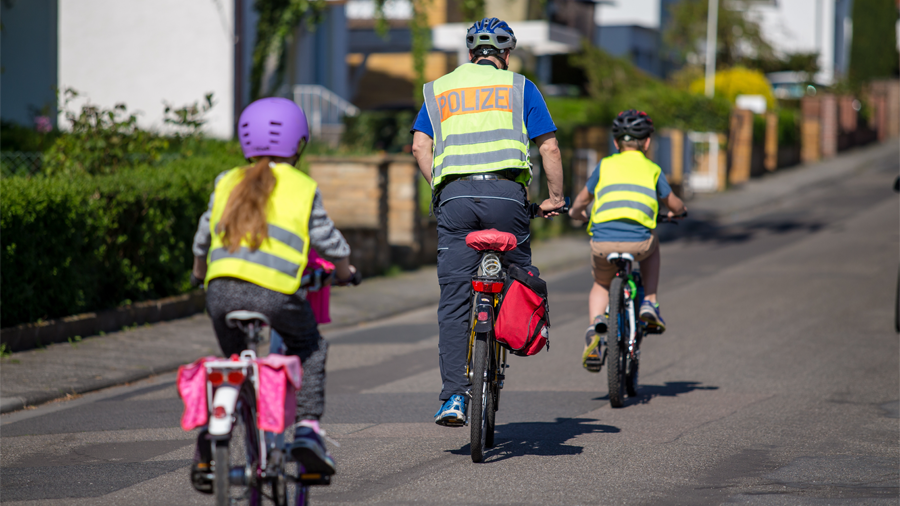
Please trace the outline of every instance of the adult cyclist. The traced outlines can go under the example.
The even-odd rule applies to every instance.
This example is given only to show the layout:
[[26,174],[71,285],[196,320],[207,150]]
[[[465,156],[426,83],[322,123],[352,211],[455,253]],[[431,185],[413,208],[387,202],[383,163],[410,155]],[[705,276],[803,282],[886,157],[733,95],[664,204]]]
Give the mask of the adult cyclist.
[[510,53],[516,46],[516,37],[507,23],[495,18],[485,18],[470,27],[465,38],[470,60],[449,74],[424,85],[424,102],[413,127],[413,152],[422,173],[432,186],[434,211],[437,217],[438,247],[437,269],[441,293],[438,311],[439,335],[439,363],[442,380],[441,406],[433,418],[438,425],[461,426],[466,423],[467,392],[469,385],[466,370],[470,308],[471,278],[477,271],[478,253],[465,245],[465,237],[472,231],[492,228],[514,234],[519,246],[505,255],[505,262],[526,268],[531,266],[530,231],[526,188],[532,177],[529,150],[530,140],[538,146],[547,178],[550,197],[539,205],[545,216],[557,215],[551,211],[564,205],[562,164],[555,134],[556,129],[543,98],[535,85],[523,76],[508,70]]

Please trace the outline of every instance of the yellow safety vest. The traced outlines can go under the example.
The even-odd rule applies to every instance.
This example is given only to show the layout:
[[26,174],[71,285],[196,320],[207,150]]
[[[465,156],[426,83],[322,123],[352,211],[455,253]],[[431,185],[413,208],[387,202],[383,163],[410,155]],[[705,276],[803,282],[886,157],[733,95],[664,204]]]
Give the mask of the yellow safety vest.
[[659,166],[646,158],[641,151],[627,151],[604,158],[597,170],[600,170],[599,181],[594,191],[594,199],[588,229],[590,234],[591,224],[626,219],[634,221],[651,229],[655,229],[657,216],[659,208],[656,187],[661,171]]
[[516,180],[527,185],[531,179],[531,165],[529,159],[529,139],[524,121],[524,99],[525,77],[514,72],[496,69],[492,66],[468,63],[461,66],[452,72],[424,86],[424,101],[434,133],[434,147],[432,173],[432,188],[437,188],[447,176],[490,172],[508,169],[520,169],[521,173]]
[[264,240],[258,250],[252,251],[249,247],[246,238],[242,240],[240,249],[231,254],[222,242],[223,233],[217,233],[217,227],[222,218],[228,200],[233,189],[243,178],[245,170],[241,168],[234,169],[225,174],[216,186],[212,214],[210,223],[212,240],[208,258],[207,287],[210,280],[220,277],[238,278],[281,293],[292,294],[298,290],[303,271],[307,263],[309,247],[309,222],[317,184],[313,179],[287,164],[280,163],[272,169],[276,179],[276,184],[268,199],[267,212],[268,238]]

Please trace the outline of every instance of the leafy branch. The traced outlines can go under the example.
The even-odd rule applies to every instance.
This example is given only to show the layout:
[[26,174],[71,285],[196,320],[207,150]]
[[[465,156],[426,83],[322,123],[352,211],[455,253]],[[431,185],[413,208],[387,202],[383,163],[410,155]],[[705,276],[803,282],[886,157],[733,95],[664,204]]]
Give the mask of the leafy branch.
[[313,30],[327,8],[326,0],[256,0],[254,6],[259,16],[257,27],[257,38],[253,52],[251,74],[251,97],[255,99],[261,96],[268,63],[272,62],[275,67],[274,84],[279,84],[283,81],[287,60],[287,48],[293,40],[296,27],[305,19],[309,28]]

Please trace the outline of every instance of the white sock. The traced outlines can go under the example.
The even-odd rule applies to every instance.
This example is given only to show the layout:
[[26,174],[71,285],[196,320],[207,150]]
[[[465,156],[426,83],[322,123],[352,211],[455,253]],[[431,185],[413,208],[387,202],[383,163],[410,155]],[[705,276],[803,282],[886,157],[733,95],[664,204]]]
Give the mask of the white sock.
[[320,433],[319,420],[312,420],[306,419],[302,420],[298,423],[298,427],[303,426],[311,428],[318,434]]

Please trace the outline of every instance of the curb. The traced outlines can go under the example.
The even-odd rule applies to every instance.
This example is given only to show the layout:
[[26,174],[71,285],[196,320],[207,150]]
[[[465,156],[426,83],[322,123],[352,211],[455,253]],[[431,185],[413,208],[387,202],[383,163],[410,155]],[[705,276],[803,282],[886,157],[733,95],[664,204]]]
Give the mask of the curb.
[[151,301],[141,302],[119,308],[93,313],[86,313],[38,323],[25,324],[0,330],[0,343],[5,344],[13,352],[37,348],[49,344],[66,342],[74,336],[88,337],[104,332],[115,332],[127,326],[161,322],[187,317],[203,311],[205,307],[205,292],[200,289],[190,293]]

